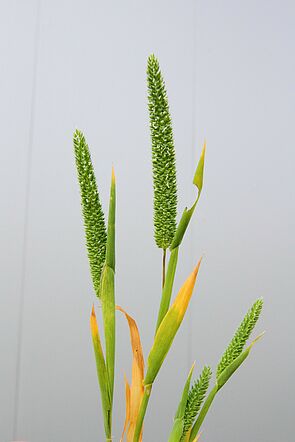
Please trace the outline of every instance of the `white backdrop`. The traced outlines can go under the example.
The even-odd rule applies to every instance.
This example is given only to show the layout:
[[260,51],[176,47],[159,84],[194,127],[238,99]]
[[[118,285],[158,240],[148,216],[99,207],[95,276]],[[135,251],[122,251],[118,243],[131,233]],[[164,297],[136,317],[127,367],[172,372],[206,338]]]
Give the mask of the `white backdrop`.
[[[294,76],[295,6],[293,1],[155,1],[103,2],[99,0],[0,0],[0,21],[1,75],[0,88],[1,142],[0,182],[2,210],[0,220],[1,261],[0,304],[0,442],[16,439],[34,442],[91,442],[103,439],[100,403],[89,331],[89,315],[94,298],[88,270],[72,146],[72,134],[76,126],[84,131],[91,148],[103,204],[107,208],[111,164],[115,166],[118,187],[117,248],[117,301],[137,318],[146,355],[151,344],[160,294],[160,255],[153,242],[151,162],[146,96],[146,58],[153,51],[159,58],[167,85],[174,125],[179,187],[179,213],[194,200],[193,173],[205,136],[208,145],[203,196],[181,250],[176,289],[202,254],[204,258],[188,319],[180,331],[155,385],[145,425],[145,441],[166,442],[188,368],[195,359],[198,372],[204,363],[215,365],[241,318],[253,300],[260,296],[265,297],[265,311],[256,331],[266,330],[267,334],[240,371],[220,393],[204,425],[202,441],[293,441],[292,413],[294,392],[294,182]],[[117,378],[114,441],[118,441],[124,418],[123,372],[130,370],[129,334],[123,318],[118,318],[118,339]]]

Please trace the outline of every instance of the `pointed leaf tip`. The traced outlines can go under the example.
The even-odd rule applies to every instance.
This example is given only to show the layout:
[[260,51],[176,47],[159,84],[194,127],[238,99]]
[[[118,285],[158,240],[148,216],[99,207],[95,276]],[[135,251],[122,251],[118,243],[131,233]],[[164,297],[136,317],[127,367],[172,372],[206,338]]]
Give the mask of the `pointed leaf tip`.
[[193,271],[194,278],[195,277],[196,277],[198,273],[203,257],[201,257],[198,262],[196,266]]
[[199,191],[199,193],[201,192],[203,185],[204,166],[206,149],[206,141],[205,139],[203,146],[203,148],[201,154],[193,180],[193,184],[195,184]]
[[206,139],[204,139],[203,147],[202,152],[202,153],[203,158],[205,156],[207,143]]
[[251,342],[250,347],[251,347],[257,342],[265,335],[266,331],[264,331],[261,333]]
[[97,336],[98,334],[98,327],[96,317],[94,306],[94,304],[93,304],[91,313],[90,322],[92,336]]
[[116,180],[115,179],[115,175],[114,166],[112,166],[112,181],[114,184]]

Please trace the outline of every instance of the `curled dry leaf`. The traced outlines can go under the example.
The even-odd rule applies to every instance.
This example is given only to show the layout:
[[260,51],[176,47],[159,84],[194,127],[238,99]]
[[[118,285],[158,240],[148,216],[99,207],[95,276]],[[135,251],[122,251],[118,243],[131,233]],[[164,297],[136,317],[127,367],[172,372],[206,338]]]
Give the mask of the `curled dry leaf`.
[[[139,333],[137,325],[134,319],[123,309],[119,306],[116,306],[116,309],[123,313],[127,320],[129,328],[133,358],[132,365],[132,376],[130,387],[126,378],[125,379],[126,411],[125,421],[121,441],[123,441],[125,432],[127,432],[127,442],[132,442],[133,440],[136,423],[139,410],[144,391],[143,381],[144,377],[144,361],[142,347]],[[142,441],[142,435],[140,439]]]

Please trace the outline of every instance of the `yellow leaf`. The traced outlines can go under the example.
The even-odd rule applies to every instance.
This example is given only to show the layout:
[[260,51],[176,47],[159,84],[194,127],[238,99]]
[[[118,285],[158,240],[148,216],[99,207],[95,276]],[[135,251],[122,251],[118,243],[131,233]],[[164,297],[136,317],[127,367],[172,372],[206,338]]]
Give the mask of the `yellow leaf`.
[[179,291],[173,303],[164,317],[156,333],[153,345],[148,357],[148,361],[147,372],[144,381],[144,385],[151,385],[154,381],[171,346],[175,336],[182,322],[190,300],[192,295],[197,275],[200,268],[201,258],[193,271],[189,276]]
[[90,324],[91,328],[92,337],[95,338],[98,336],[99,336],[98,329],[98,327],[95,313],[94,306],[93,304],[92,308],[90,320]]
[[130,387],[127,379],[125,375],[124,377],[125,385],[125,401],[126,405],[125,418],[124,426],[121,437],[120,442],[123,442],[125,431],[126,433],[127,426],[129,422],[130,418]]
[[187,308],[192,295],[194,286],[201,262],[202,258],[201,258],[192,273],[190,274],[185,283],[181,288],[178,293],[171,307],[171,309],[175,309],[182,320]]
[[[132,367],[132,379],[128,395],[126,392],[126,415],[124,428],[127,429],[127,442],[132,442],[133,440],[136,423],[139,410],[144,391],[143,381],[144,377],[144,361],[142,347],[139,333],[137,325],[134,319],[124,310],[120,307],[116,305],[116,309],[122,312],[125,316],[128,322],[130,333],[131,344],[133,356]],[[130,402],[127,408],[127,400]],[[139,440],[142,441],[142,435]],[[126,387],[126,379],[125,381],[125,389]]]

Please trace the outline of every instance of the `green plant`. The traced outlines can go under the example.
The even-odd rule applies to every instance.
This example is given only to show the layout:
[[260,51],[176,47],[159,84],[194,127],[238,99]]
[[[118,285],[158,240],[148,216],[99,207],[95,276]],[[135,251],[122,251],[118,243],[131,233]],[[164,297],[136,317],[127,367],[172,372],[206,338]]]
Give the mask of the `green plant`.
[[[193,180],[198,192],[194,204],[189,208],[185,208],[177,225],[177,190],[176,165],[172,126],[167,94],[163,78],[157,58],[152,54],[148,59],[147,71],[148,85],[148,96],[152,149],[152,158],[154,193],[154,234],[156,245],[163,250],[162,267],[162,293],[153,344],[148,355],[146,372],[138,327],[134,319],[120,307],[115,305],[115,233],[116,187],[114,171],[112,171],[109,206],[108,221],[106,226],[88,146],[83,134],[77,130],[74,135],[74,145],[86,237],[86,244],[94,289],[102,308],[104,335],[104,346],[101,340],[94,308],[91,315],[91,329],[101,396],[106,441],[112,441],[112,415],[114,390],[115,336],[115,317],[116,309],[125,315],[129,326],[133,358],[131,384],[125,378],[126,404],[126,417],[121,440],[127,435],[127,442],[137,442],[142,440],[143,424],[153,384],[183,320],[191,298],[200,266],[200,260],[179,291],[171,304],[171,299],[180,246],[201,194],[203,186],[204,167],[206,146],[203,147]],[[249,310],[221,358],[216,370],[216,378],[210,393],[207,395],[212,373],[211,367],[204,367],[197,381],[191,384],[194,367],[193,365],[187,378],[169,437],[169,442],[194,442],[198,440],[202,423],[217,393],[248,356],[253,345],[260,337],[260,335],[245,349],[246,344],[262,310],[263,301],[259,298]],[[168,265],[166,270],[167,253],[169,253]]]

